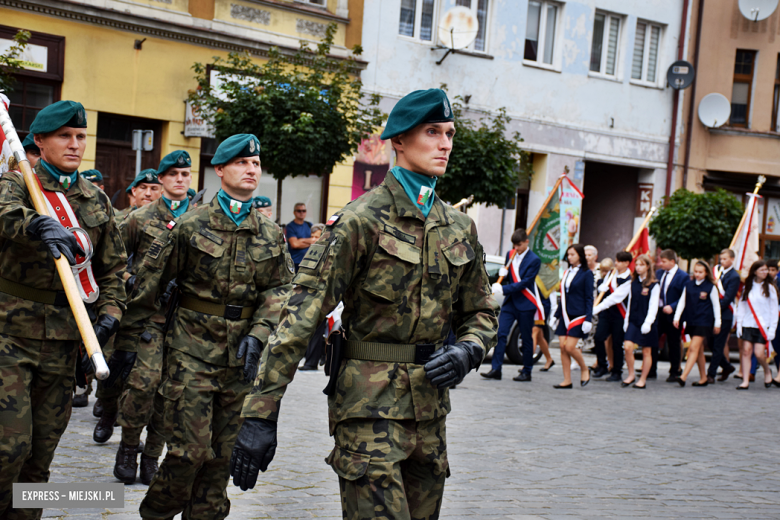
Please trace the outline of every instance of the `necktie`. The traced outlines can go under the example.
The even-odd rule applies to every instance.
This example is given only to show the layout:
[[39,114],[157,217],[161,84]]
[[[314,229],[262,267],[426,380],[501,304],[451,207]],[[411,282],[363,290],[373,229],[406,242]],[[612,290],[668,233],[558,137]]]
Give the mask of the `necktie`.
[[661,284],[662,292],[661,290],[662,296],[662,302],[661,307],[667,306],[666,305],[666,279],[668,274],[668,270],[667,272],[665,272],[662,278]]

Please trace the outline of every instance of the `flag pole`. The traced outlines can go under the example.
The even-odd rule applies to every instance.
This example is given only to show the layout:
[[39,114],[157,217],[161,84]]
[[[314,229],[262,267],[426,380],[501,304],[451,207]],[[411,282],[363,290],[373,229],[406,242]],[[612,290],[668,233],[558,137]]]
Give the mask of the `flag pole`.
[[[735,233],[730,244],[729,249],[734,250],[735,247],[738,240],[747,217],[747,212],[745,211],[742,216],[741,220]],[[760,175],[757,180],[753,193],[753,195],[757,195],[759,191],[762,186],[766,181],[766,177],[764,175]]]

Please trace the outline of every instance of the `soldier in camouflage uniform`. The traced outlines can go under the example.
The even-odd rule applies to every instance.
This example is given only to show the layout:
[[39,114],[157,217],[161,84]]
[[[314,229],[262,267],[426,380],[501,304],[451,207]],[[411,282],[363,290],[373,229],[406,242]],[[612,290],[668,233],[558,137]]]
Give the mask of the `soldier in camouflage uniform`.
[[[161,414],[153,414],[155,397],[160,383],[163,360],[163,341],[166,316],[164,307],[145,322],[135,323],[136,317],[132,314],[125,313],[122,324],[130,328],[143,327],[137,360],[125,385],[119,404],[118,424],[122,427],[122,439],[117,452],[114,476],[126,484],[134,484],[138,467],[137,456],[142,430],[147,426],[147,436],[141,460],[140,480],[148,486],[158,467],[157,460],[162,453],[165,441]],[[190,209],[188,191],[191,181],[191,158],[187,152],[179,150],[164,156],[155,176],[162,186],[162,196],[156,201],[130,213],[120,225],[120,229],[127,253],[140,261],[146,255],[155,239],[166,238],[170,231],[171,223]],[[127,293],[131,295],[139,265],[137,262],[132,265],[126,287]]]
[[[272,330],[276,327],[282,306],[289,292],[294,269],[280,228],[251,208],[251,198],[260,176],[260,142],[253,135],[239,134],[222,142],[212,160],[217,174],[222,178],[222,188],[209,204],[197,207],[175,221],[170,230],[155,238],[143,259],[139,259],[139,269],[127,315],[137,316],[139,324],[160,310],[159,298],[171,280],[176,279],[182,297],[165,344],[165,367],[159,392],[164,398],[164,426],[168,450],[140,507],[141,517],[149,519],[168,519],[181,512],[184,518],[221,519],[228,515],[230,504],[226,491],[229,475],[229,459],[241,422],[240,409],[256,375],[260,354]],[[143,327],[132,327],[123,323],[115,347],[123,349],[136,348]]]
[[[398,164],[377,188],[349,204],[329,220],[319,241],[309,249],[293,282],[293,290],[263,357],[257,382],[243,405],[242,415],[245,420],[235,445],[231,467],[234,483],[244,489],[254,487],[259,470],[265,471],[276,450],[276,428],[282,396],[307,348],[309,338],[328,313],[344,301],[342,319],[346,332],[343,359],[335,370],[335,390],[329,397],[329,423],[336,445],[326,460],[339,477],[344,519],[438,519],[445,479],[449,473],[444,419],[451,409],[448,388],[460,382],[469,370],[477,368],[495,342],[497,318],[475,226],[469,217],[446,206],[433,192],[436,178],[445,172],[455,133],[450,104],[443,90],[433,89],[408,94],[393,109],[382,139],[392,138]],[[456,333],[457,344],[442,346],[451,329]]]
[[[40,518],[42,509],[11,509],[12,483],[17,482],[47,483],[55,449],[69,421],[80,334],[52,259],[64,254],[71,264],[84,252],[74,237],[58,220],[35,212],[25,183],[19,173],[8,172],[0,179],[0,519]],[[100,292],[90,308],[96,318],[95,333],[102,347],[117,328],[124,309],[125,289],[118,275],[125,267],[126,257],[108,197],[77,173],[86,145],[86,114],[81,104],[71,101],[61,101],[42,109],[30,128],[43,155],[34,170],[44,191],[64,193],[80,225],[89,236],[94,248],[90,266]],[[112,359],[109,368],[122,370]]]
[[130,213],[136,209],[147,205],[159,199],[162,193],[161,186],[157,178],[157,170],[151,168],[143,170],[138,174],[130,185],[126,188],[126,192],[131,196],[130,203],[126,209],[116,211],[118,222],[122,220]]

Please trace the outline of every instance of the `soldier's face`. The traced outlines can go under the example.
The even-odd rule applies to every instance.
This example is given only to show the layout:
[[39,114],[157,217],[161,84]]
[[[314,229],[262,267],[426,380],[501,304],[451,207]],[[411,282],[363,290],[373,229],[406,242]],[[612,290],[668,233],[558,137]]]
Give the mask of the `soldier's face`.
[[41,157],[40,153],[37,152],[32,150],[26,150],[25,152],[27,159],[33,169],[36,166]]
[[216,174],[222,179],[222,187],[227,194],[245,201],[257,187],[262,170],[259,156],[253,156],[251,157],[238,157],[223,165],[219,165],[215,166]]
[[79,168],[86,146],[86,129],[79,129],[68,127],[61,127],[55,131],[45,134],[34,134],[35,144],[41,149],[41,157],[48,163],[66,172],[72,172]]
[[140,183],[132,189],[133,194],[135,198],[136,204],[138,207],[142,207],[159,199],[162,194],[162,188],[160,184],[144,183]]
[[420,125],[409,131],[393,139],[393,145],[396,150],[398,165],[416,173],[439,177],[445,174],[452,147],[455,130],[454,122],[445,123],[428,123]]
[[158,179],[162,185],[162,189],[166,196],[172,200],[182,200],[186,196],[192,180],[190,166],[183,168],[169,168],[163,175],[158,177]]

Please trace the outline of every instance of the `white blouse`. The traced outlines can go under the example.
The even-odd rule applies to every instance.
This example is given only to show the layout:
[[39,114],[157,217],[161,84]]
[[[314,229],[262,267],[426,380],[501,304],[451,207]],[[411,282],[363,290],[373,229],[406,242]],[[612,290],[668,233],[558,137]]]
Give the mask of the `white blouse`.
[[[773,283],[769,285],[770,293],[768,297],[763,294],[762,284],[758,283],[754,283],[748,296],[758,318],[767,336],[770,341],[774,339],[778,323],[778,305],[777,292]],[[745,328],[759,328],[748,304],[744,299],[739,299],[736,316],[736,321],[738,329]]]

